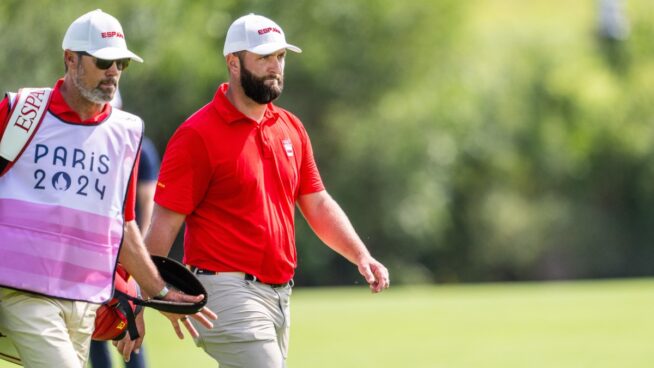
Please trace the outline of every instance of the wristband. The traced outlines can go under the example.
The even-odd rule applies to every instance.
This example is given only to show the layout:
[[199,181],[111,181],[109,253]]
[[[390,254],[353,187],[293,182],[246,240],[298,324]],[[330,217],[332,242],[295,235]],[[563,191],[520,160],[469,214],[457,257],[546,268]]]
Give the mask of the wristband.
[[158,298],[164,298],[169,292],[170,291],[168,287],[164,285],[164,286],[161,290],[156,296]]

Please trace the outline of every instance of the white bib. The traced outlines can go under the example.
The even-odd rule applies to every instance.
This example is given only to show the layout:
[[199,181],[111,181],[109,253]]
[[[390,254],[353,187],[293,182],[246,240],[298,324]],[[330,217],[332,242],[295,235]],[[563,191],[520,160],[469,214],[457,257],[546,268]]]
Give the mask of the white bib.
[[61,298],[101,303],[109,299],[112,293],[113,277],[123,233],[123,209],[128,186],[142,137],[143,123],[139,117],[113,108],[111,115],[104,121],[94,125],[69,124],[47,112],[38,130],[20,157],[8,173],[0,178],[0,259],[0,285]]

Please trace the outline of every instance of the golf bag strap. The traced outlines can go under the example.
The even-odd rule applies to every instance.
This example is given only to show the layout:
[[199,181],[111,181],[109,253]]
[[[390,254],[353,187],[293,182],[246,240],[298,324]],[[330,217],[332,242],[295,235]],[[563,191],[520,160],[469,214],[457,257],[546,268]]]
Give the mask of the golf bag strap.
[[12,165],[20,156],[31,140],[38,129],[44,117],[52,95],[52,88],[23,88],[18,91],[14,103],[10,112],[6,127],[0,139],[0,176],[4,175]]
[[[135,319],[138,312],[135,313],[130,306],[129,301],[127,297],[128,295],[118,291],[116,291],[116,297],[118,300],[118,304],[117,308],[123,313],[127,321],[127,331],[129,334],[131,340],[135,340],[140,336],[137,328]],[[121,334],[117,339],[120,339],[125,335]]]

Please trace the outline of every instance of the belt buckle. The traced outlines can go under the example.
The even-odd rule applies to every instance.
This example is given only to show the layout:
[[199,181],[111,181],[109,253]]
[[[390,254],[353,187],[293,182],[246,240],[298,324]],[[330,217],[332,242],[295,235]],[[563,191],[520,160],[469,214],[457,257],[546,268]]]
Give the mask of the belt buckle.
[[219,273],[217,272],[211,271],[202,269],[198,267],[194,266],[190,266],[191,272],[195,275],[215,275]]

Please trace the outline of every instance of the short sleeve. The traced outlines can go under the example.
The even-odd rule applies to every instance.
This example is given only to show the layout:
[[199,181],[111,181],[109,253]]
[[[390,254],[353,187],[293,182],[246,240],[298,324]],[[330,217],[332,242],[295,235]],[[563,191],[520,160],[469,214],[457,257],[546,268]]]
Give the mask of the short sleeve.
[[211,179],[212,169],[204,141],[198,132],[189,127],[182,126],[177,130],[168,143],[161,165],[155,196],[156,203],[170,210],[187,215],[191,213],[203,198]]
[[303,154],[300,171],[300,183],[299,194],[301,195],[313,193],[321,191],[325,189],[324,185],[319,172],[314,156],[311,142],[307,133],[302,127],[301,131],[303,142]]
[[6,128],[8,122],[10,109],[9,99],[6,95],[0,102],[0,138],[3,135]]

